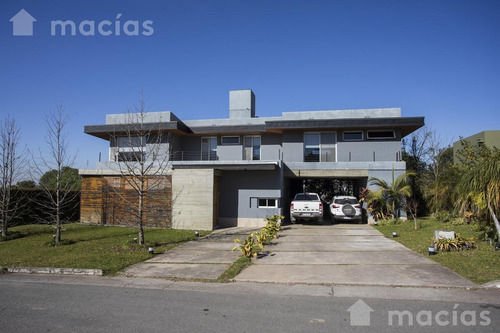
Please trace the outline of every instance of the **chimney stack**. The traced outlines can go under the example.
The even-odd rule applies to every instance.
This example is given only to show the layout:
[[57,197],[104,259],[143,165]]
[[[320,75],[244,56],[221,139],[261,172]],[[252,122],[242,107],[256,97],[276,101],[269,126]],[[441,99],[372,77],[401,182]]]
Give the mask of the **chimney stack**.
[[229,93],[229,109],[230,113],[229,118],[232,119],[240,119],[251,118],[255,117],[255,96],[251,89],[245,90],[231,90]]

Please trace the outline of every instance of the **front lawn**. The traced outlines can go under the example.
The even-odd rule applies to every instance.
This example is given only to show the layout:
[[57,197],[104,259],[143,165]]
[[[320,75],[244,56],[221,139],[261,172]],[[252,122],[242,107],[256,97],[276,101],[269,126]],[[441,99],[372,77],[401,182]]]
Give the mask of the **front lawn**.
[[[14,227],[8,230],[18,238],[0,241],[0,266],[25,267],[45,267],[102,269],[104,274],[108,275],[113,274],[133,264],[143,261],[152,257],[148,252],[147,246],[141,247],[133,243],[134,238],[139,237],[136,229],[121,227],[94,226],[75,224],[66,224],[61,238],[71,244],[54,247],[48,245],[51,241],[54,230],[51,226],[43,225],[30,225]],[[155,253],[161,253],[187,241],[195,239],[194,231],[188,230],[156,229],[145,228],[145,240],[147,244],[155,247]],[[210,231],[200,231],[200,236],[206,235]]]
[[[500,280],[500,251],[495,251],[493,247],[487,242],[480,239],[482,234],[481,232],[474,231],[471,225],[454,225],[450,223],[445,223],[430,219],[424,218],[418,220],[419,229],[415,231],[413,220],[403,221],[399,224],[393,225],[375,226],[373,227],[382,232],[385,236],[392,238],[393,231],[397,232],[398,236],[394,239],[416,252],[424,255],[470,280],[478,284],[483,284],[491,281]],[[461,234],[465,237],[476,237],[476,249],[456,252],[436,252],[438,254],[428,257],[428,247],[434,234],[434,230],[451,230]]]

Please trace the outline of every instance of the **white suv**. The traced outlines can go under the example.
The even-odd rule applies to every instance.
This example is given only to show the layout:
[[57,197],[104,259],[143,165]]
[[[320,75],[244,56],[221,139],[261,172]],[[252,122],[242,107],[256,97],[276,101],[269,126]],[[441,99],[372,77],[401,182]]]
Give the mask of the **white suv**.
[[361,206],[355,196],[335,196],[330,206],[330,210],[332,215],[332,221],[353,221],[361,223],[362,219],[362,213]]

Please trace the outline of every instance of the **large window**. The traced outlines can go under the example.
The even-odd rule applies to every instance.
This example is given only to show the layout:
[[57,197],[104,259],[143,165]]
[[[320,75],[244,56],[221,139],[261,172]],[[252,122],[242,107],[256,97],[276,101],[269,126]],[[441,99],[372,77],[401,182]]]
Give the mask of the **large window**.
[[201,160],[217,160],[217,137],[203,137],[201,140]]
[[304,135],[304,161],[307,162],[319,162],[320,160],[320,133],[310,133]]
[[324,133],[304,133],[304,162],[336,162],[336,133],[330,133],[326,132]]
[[134,162],[141,161],[145,158],[146,148],[146,137],[136,136],[138,137],[130,136],[124,137],[118,137],[116,141],[117,147],[115,161],[122,162],[126,162],[130,161]]
[[261,140],[260,136],[246,136],[244,139],[244,159],[247,160],[260,160],[260,156]]

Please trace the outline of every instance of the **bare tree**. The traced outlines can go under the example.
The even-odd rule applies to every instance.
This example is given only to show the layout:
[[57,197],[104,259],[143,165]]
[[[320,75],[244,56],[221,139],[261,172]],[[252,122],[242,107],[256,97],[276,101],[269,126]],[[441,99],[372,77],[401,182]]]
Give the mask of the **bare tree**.
[[147,202],[154,200],[155,194],[167,186],[168,180],[167,176],[170,165],[171,146],[172,136],[161,131],[161,125],[162,119],[153,117],[147,112],[142,92],[140,102],[133,110],[129,110],[126,116],[126,121],[113,134],[111,139],[116,147],[114,157],[119,169],[121,176],[125,181],[133,195],[129,195],[113,186],[114,191],[120,198],[127,208],[127,214],[131,215],[138,230],[138,240],[140,244],[144,244],[144,226],[152,207]]
[[46,222],[51,223],[55,226],[56,232],[54,236],[54,240],[55,244],[59,244],[61,240],[62,226],[64,221],[63,214],[64,210],[74,208],[69,206],[74,205],[75,199],[78,193],[75,189],[75,183],[67,180],[66,174],[74,164],[76,158],[76,154],[71,154],[69,150],[69,144],[67,140],[66,129],[69,119],[65,113],[63,106],[58,104],[55,111],[52,111],[45,116],[46,128],[46,142],[48,150],[44,155],[40,150],[39,161],[35,161],[35,171],[39,178],[48,171],[52,172],[55,179],[54,183],[50,182],[46,183],[42,182],[39,184],[45,195],[38,203],[42,206],[45,214]]
[[402,142],[403,147],[403,151],[414,159],[414,163],[411,163],[416,172],[420,172],[419,166],[424,166],[431,162],[433,145],[436,134],[430,127],[424,126],[412,134],[409,139],[403,139]]
[[8,227],[11,226],[13,220],[16,218],[23,201],[19,196],[14,200],[12,191],[14,182],[24,176],[26,162],[24,149],[19,152],[19,145],[20,131],[16,124],[15,120],[8,115],[3,122],[0,120],[0,199],[0,211],[1,235],[6,236],[8,231]]
[[407,210],[411,215],[414,221],[414,230],[417,230],[418,228],[417,221],[418,207],[419,203],[418,202],[415,198],[411,197],[406,197],[405,200],[405,204],[404,204]]

